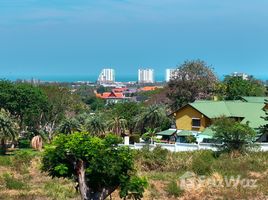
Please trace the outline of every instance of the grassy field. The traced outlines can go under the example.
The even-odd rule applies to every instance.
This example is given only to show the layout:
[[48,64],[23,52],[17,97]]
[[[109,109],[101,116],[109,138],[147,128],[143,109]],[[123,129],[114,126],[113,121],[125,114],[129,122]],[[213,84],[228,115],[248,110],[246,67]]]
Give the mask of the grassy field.
[[[136,152],[136,164],[139,175],[147,177],[149,185],[144,195],[144,199],[227,199],[268,199],[268,153],[260,152],[245,154],[225,154],[217,155],[209,151],[189,152],[171,153],[156,147],[155,151],[142,150]],[[7,200],[20,199],[24,200],[73,199],[80,199],[78,194],[75,190],[74,184],[70,180],[62,179],[52,179],[45,174],[40,172],[40,153],[29,149],[10,152],[10,155],[4,156],[0,156],[0,199]],[[116,192],[112,195],[112,199],[119,199]]]

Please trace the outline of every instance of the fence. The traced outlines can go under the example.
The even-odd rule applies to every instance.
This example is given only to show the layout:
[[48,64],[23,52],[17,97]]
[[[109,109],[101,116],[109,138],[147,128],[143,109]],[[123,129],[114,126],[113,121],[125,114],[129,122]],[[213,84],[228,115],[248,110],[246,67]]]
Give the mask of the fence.
[[[157,143],[153,144],[149,144],[150,149],[151,148],[152,149],[156,147],[158,145],[162,147],[164,149],[166,149],[172,152],[190,151],[201,150],[209,150],[216,151],[217,149],[217,148],[214,144],[208,143],[191,144],[187,143],[182,143],[168,144],[160,143]],[[122,146],[128,146],[132,149],[141,149],[148,144],[144,143],[134,143],[134,145],[128,144],[122,144]],[[257,143],[258,146],[260,151],[268,151],[268,143]]]

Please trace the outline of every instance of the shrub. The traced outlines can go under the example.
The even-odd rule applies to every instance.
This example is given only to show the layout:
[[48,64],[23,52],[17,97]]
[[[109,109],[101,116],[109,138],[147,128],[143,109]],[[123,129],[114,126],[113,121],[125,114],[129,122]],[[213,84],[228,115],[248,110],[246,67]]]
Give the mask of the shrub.
[[211,151],[198,151],[200,152],[196,152],[193,156],[192,167],[193,172],[199,175],[206,175],[211,173],[212,169],[212,164],[214,160],[213,152]]
[[144,170],[161,170],[165,167],[167,159],[168,151],[169,150],[163,149],[162,150],[161,146],[157,146],[152,150],[149,149],[149,146],[146,146],[141,149],[143,150],[138,151],[138,156],[140,157],[141,165]]
[[7,173],[5,173],[4,175],[3,173],[3,178],[5,186],[7,189],[11,189],[20,190],[27,189],[28,187],[25,183],[15,178],[11,175]]
[[22,138],[18,140],[18,147],[21,148],[30,148],[30,140],[28,139]]
[[213,124],[213,130],[215,133],[213,137],[214,140],[219,142],[223,145],[219,146],[220,150],[230,152],[242,152],[246,151],[250,147],[254,146],[253,143],[255,141],[256,137],[256,132],[246,124],[242,124],[238,122],[233,119],[232,119],[224,117],[217,119]]
[[131,135],[129,139],[131,144],[138,143],[140,142],[140,135],[136,134],[137,135]]
[[183,194],[183,190],[179,187],[176,181],[172,180],[173,181],[169,182],[166,188],[167,189],[165,189],[169,196],[179,197],[180,196]]

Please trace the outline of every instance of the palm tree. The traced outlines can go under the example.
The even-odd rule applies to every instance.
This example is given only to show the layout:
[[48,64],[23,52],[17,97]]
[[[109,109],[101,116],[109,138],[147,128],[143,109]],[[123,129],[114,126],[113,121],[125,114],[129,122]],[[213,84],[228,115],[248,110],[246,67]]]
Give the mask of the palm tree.
[[7,112],[1,111],[0,112],[0,131],[1,149],[0,153],[5,154],[6,152],[6,144],[7,140],[14,140],[18,134],[16,124],[10,117],[10,116]]
[[80,131],[80,126],[81,126],[79,122],[74,118],[67,118],[63,120],[59,126],[58,129],[60,133],[69,134],[70,134],[76,131]]
[[98,116],[94,116],[92,117],[87,120],[86,119],[85,126],[86,130],[93,135],[100,136],[104,135],[105,133],[105,124],[103,120],[104,119],[102,119]]
[[127,120],[118,116],[113,116],[115,117],[111,117],[113,118],[107,122],[108,126],[108,130],[113,131],[116,135],[121,136],[119,135],[124,134],[127,126]]
[[160,128],[162,124],[167,118],[167,117],[163,108],[155,105],[145,108],[145,109],[142,113],[142,114],[137,117],[136,120],[136,126],[140,128],[142,134],[146,132],[146,129],[156,129]]

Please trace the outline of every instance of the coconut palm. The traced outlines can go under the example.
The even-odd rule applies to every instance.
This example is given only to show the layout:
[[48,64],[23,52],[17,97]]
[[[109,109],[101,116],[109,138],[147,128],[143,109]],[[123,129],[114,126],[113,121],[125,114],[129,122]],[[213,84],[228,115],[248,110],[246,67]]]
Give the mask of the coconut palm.
[[87,131],[93,135],[100,136],[104,135],[105,133],[105,124],[103,119],[102,119],[98,116],[93,116],[86,120],[85,125],[85,127],[86,131]]
[[66,134],[70,134],[76,131],[80,131],[80,126],[81,126],[79,122],[74,118],[67,118],[63,120],[60,124],[58,128],[59,132],[62,133]]
[[122,118],[119,116],[113,116],[112,119],[107,122],[108,126],[108,130],[111,131],[117,135],[119,135],[119,136],[125,133],[127,125],[127,120],[123,118]]
[[6,144],[7,140],[15,140],[15,139],[18,134],[16,124],[11,118],[9,114],[7,112],[1,111],[0,112],[0,131],[1,149],[1,153],[4,154],[6,153]]
[[146,129],[156,129],[160,128],[162,124],[167,118],[167,117],[163,108],[155,105],[145,108],[145,109],[142,113],[142,114],[137,117],[136,120],[136,127],[140,128],[142,134],[146,132]]

